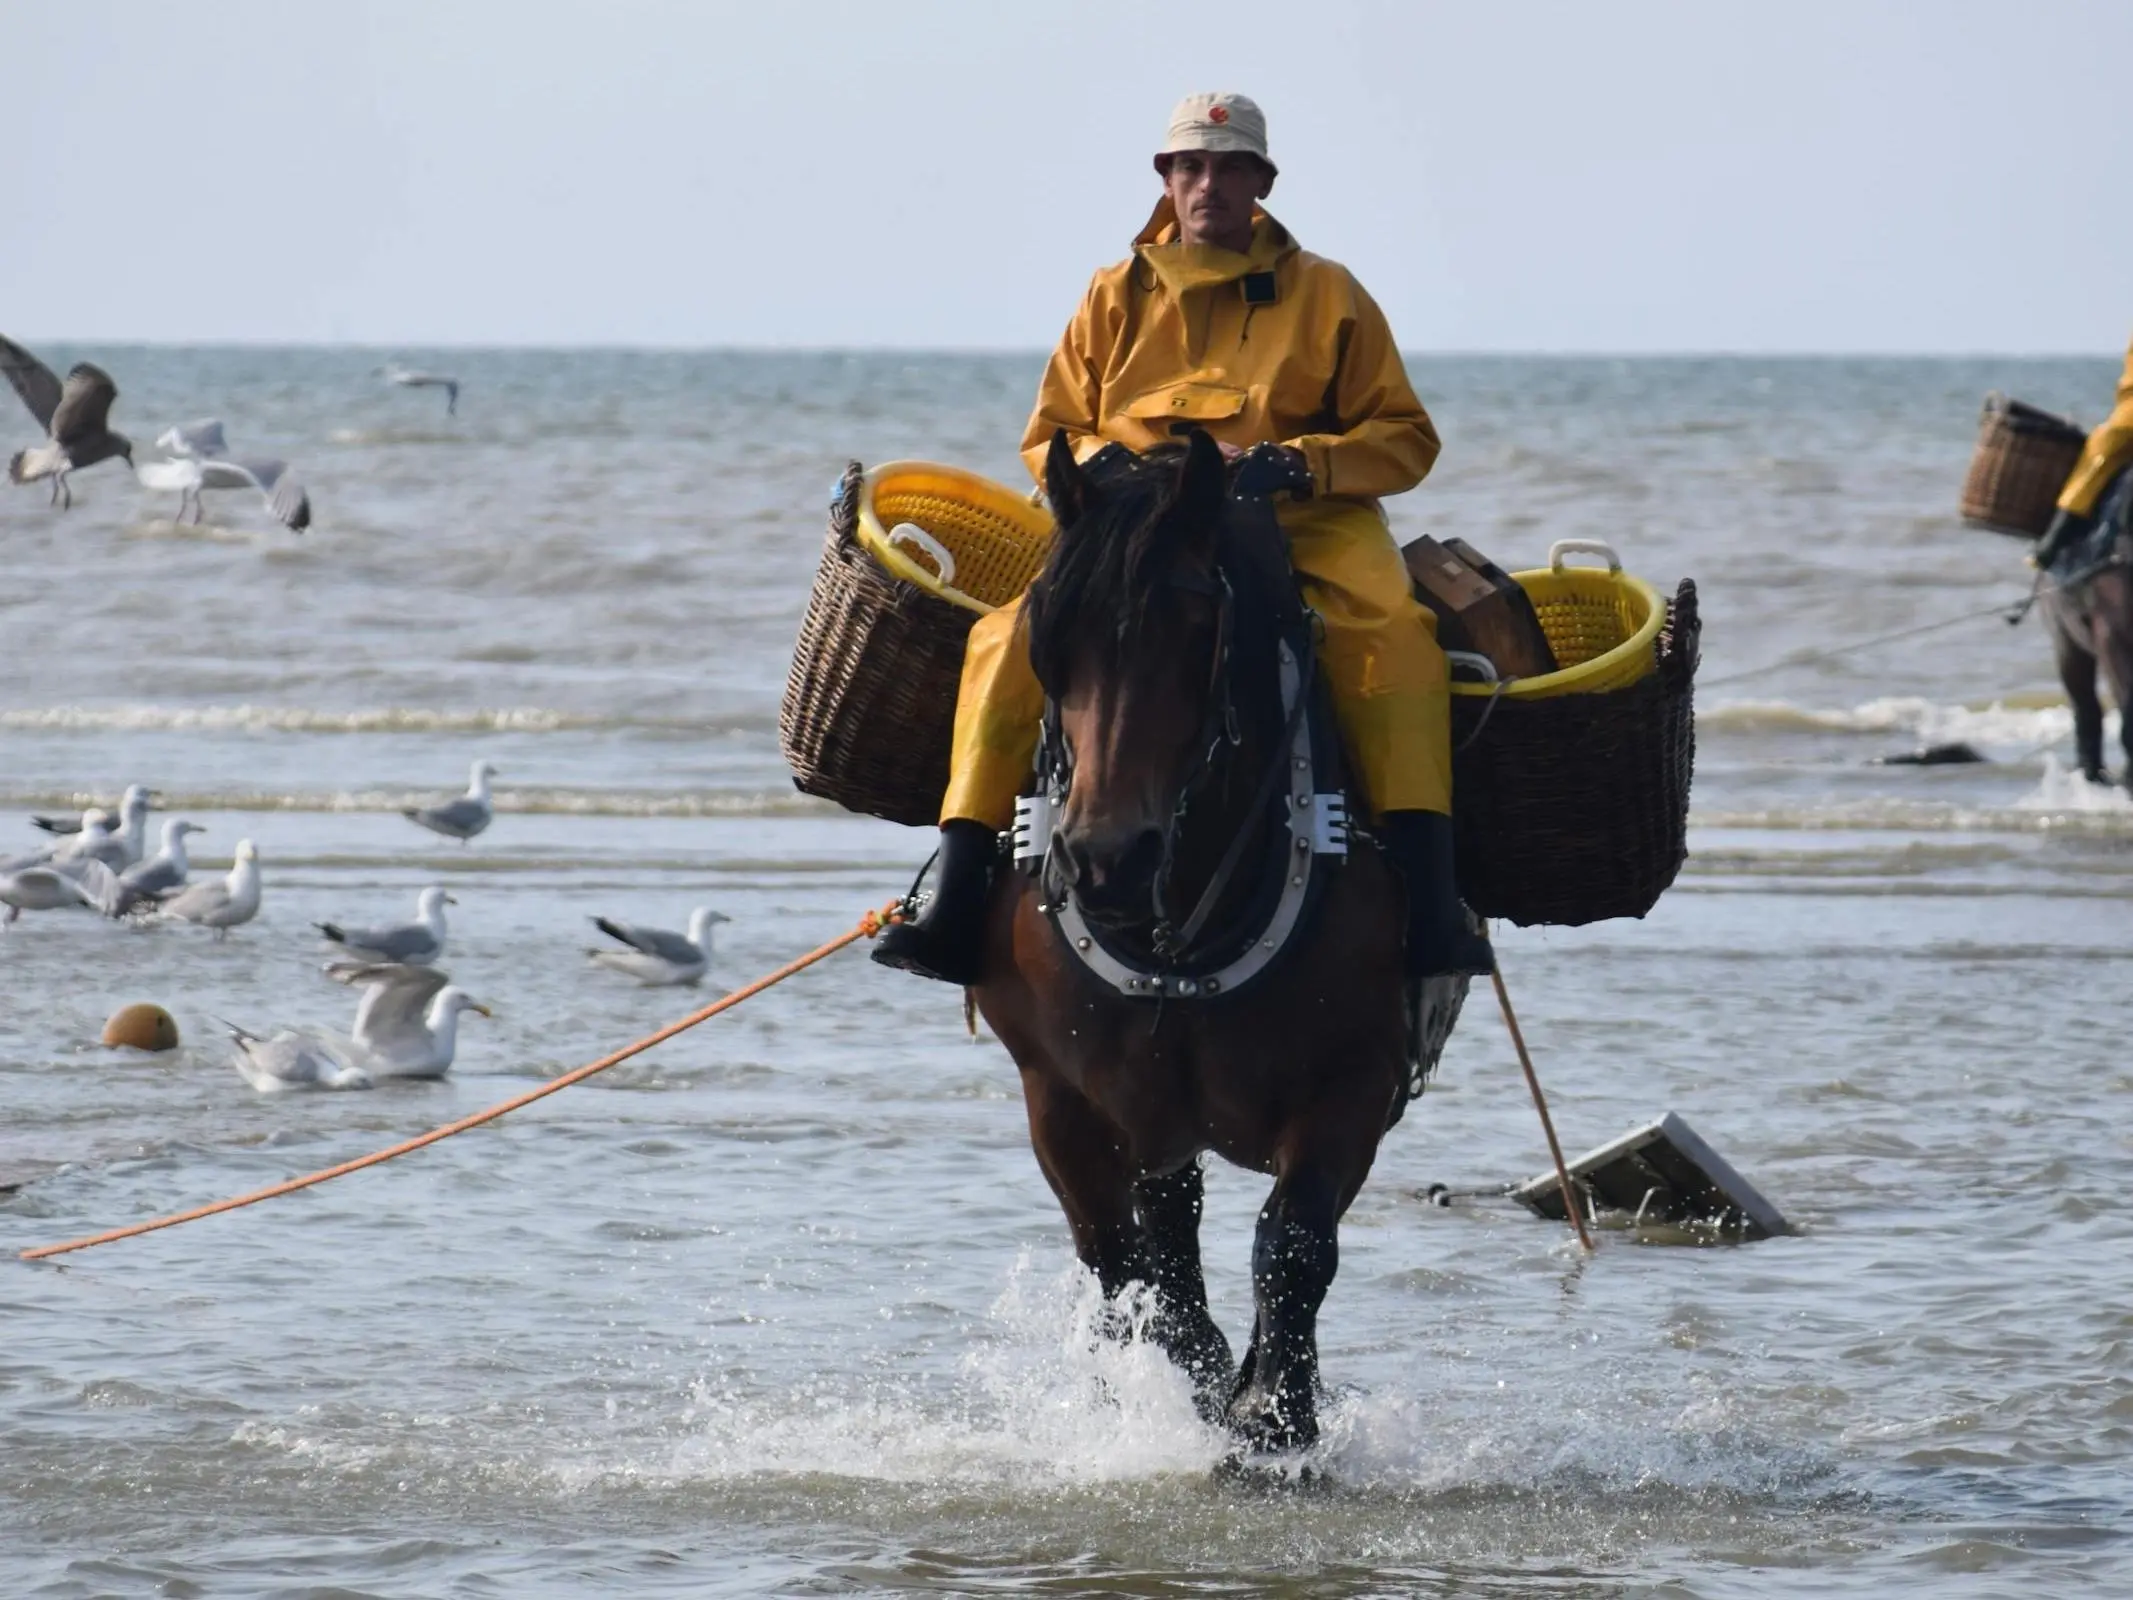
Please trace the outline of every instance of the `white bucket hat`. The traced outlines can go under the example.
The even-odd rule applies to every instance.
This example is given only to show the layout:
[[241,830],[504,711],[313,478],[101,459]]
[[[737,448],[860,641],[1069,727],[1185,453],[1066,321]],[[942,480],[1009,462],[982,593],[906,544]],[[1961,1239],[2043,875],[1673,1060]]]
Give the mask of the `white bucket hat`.
[[1205,93],[1188,96],[1179,102],[1171,114],[1166,139],[1156,159],[1185,151],[1242,152],[1254,155],[1272,171],[1278,171],[1268,154],[1265,116],[1257,104],[1246,96],[1232,93]]

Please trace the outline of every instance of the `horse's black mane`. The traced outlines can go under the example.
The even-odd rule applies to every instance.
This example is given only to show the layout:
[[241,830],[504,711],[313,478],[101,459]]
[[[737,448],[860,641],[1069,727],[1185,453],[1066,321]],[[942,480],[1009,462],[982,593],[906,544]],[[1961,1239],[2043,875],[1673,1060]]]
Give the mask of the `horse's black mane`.
[[[1082,469],[1087,490],[1079,518],[1062,528],[1044,568],[1030,586],[1023,617],[1034,671],[1050,697],[1063,693],[1075,649],[1094,641],[1114,667],[1140,635],[1174,617],[1182,592],[1171,581],[1181,550],[1201,530],[1188,525],[1196,513],[1179,506],[1187,446],[1167,444],[1140,456],[1114,445],[1094,455]],[[1267,504],[1223,498],[1216,511],[1215,566],[1235,594],[1231,651],[1248,703],[1257,706],[1274,686],[1275,639],[1297,627],[1302,615],[1284,538]]]

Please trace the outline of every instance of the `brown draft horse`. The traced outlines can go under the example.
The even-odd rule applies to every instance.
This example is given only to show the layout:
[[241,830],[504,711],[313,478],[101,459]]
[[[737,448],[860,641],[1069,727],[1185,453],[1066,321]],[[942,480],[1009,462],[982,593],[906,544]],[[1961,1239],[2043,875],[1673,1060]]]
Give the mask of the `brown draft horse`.
[[[1113,446],[1082,467],[1056,438],[1045,479],[1061,534],[1024,610],[1033,664],[1048,696],[1047,742],[1072,774],[1047,874],[1003,873],[990,903],[986,973],[975,1001],[1019,1066],[1035,1154],[1069,1221],[1078,1255],[1112,1296],[1136,1281],[1155,1290],[1151,1334],[1194,1381],[1203,1415],[1225,1421],[1248,1450],[1299,1450],[1316,1440],[1316,1315],[1338,1268],[1337,1225],[1368,1175],[1381,1137],[1406,1101],[1410,1056],[1401,962],[1402,888],[1387,859],[1359,834],[1292,947],[1248,987],[1207,1000],[1128,998],[1080,966],[1046,909],[1047,894],[1070,889],[1089,924],[1160,955],[1162,905],[1194,906],[1228,859],[1262,863],[1290,847],[1282,795],[1268,808],[1261,773],[1290,759],[1275,667],[1279,638],[1310,639],[1280,531],[1264,501],[1234,500],[1219,450],[1197,431],[1188,446],[1139,457]],[[1256,1318],[1241,1366],[1209,1313],[1199,1258],[1203,1151],[1273,1177],[1251,1254]],[[1219,892],[1212,926],[1237,918],[1257,870]]]
[[[2040,606],[2053,646],[2062,683],[2072,705],[2078,764],[2085,778],[2095,783],[2108,783],[2102,748],[2104,714],[2096,685],[2099,664],[2121,713],[2121,742],[2127,757],[2121,781],[2133,791],[2133,677],[2133,552],[2133,468],[2120,473],[2100,498],[2095,535],[2054,563]],[[2062,567],[2071,573],[2071,581],[2058,577]]]

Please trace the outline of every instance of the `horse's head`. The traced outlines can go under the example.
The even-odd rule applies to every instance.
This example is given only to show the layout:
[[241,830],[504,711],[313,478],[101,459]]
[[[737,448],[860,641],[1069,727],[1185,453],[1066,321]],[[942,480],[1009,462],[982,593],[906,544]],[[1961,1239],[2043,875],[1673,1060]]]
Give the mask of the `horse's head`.
[[1072,781],[1056,835],[1068,879],[1086,915],[1125,923],[1146,916],[1176,820],[1191,788],[1207,771],[1216,743],[1241,737],[1239,718],[1252,710],[1236,692],[1233,659],[1246,668],[1239,639],[1262,608],[1251,607],[1233,535],[1226,531],[1227,472],[1217,445],[1197,431],[1186,445],[1139,457],[1114,447],[1079,465],[1062,436],[1055,436],[1047,463],[1046,488],[1060,533],[1046,567],[1031,587],[1025,611],[1033,667],[1052,705]]

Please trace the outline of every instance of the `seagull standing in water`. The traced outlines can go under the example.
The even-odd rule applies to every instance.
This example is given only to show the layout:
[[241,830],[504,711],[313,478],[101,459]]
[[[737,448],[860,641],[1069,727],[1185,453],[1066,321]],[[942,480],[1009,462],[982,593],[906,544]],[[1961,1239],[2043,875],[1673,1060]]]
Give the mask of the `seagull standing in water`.
[[705,976],[713,956],[712,928],[731,919],[708,906],[694,909],[686,934],[660,929],[647,929],[601,917],[592,918],[597,927],[628,948],[618,950],[601,948],[586,952],[596,964],[633,976],[644,986],[692,985]]
[[[113,869],[120,870],[140,860],[145,852],[145,821],[156,797],[145,785],[133,784],[125,790],[119,806],[119,836],[123,839],[127,857]],[[32,825],[64,840],[77,837],[83,832],[90,815],[109,816],[95,807],[77,816],[32,815]],[[65,852],[67,846],[64,842],[55,849],[55,854]]]
[[456,1051],[457,1016],[464,1010],[491,1017],[490,1010],[433,968],[381,963],[341,962],[324,967],[327,977],[363,991],[351,1037],[355,1062],[375,1078],[439,1079],[450,1070]]
[[217,419],[204,419],[167,430],[156,442],[171,458],[137,465],[136,477],[146,489],[180,493],[177,521],[183,521],[189,506],[194,525],[203,519],[202,491],[250,489],[260,493],[268,509],[287,527],[300,534],[310,526],[313,514],[306,490],[279,458],[236,459],[228,456],[223,424]]
[[78,363],[70,370],[64,384],[43,363],[15,342],[0,336],[0,369],[47,436],[46,443],[16,451],[8,465],[9,478],[19,484],[50,478],[52,503],[71,509],[70,474],[116,456],[132,464],[132,441],[108,428],[108,413],[118,393],[110,375],[91,363]]
[[499,774],[487,760],[478,760],[472,765],[469,788],[464,795],[432,806],[406,810],[402,815],[431,831],[466,842],[489,826],[494,814],[489,789],[489,780]]
[[184,836],[207,831],[201,826],[179,818],[163,823],[160,849],[154,857],[136,863],[117,875],[115,894],[103,908],[111,917],[123,917],[139,905],[169,897],[185,887],[190,872]]
[[234,866],[224,879],[193,885],[161,903],[162,915],[214,929],[217,940],[225,939],[229,929],[249,921],[258,913],[261,897],[261,881],[256,846],[246,838],[237,844]]
[[325,938],[346,948],[351,954],[381,963],[425,966],[437,960],[443,953],[446,937],[445,905],[458,903],[443,888],[432,886],[421,891],[415,921],[350,929],[334,923],[316,924]]
[[82,827],[47,853],[47,860],[58,869],[70,871],[83,862],[96,861],[115,874],[132,865],[124,833],[115,826],[111,814],[97,807],[84,811]]
[[443,387],[447,393],[447,415],[456,415],[456,405],[461,384],[456,378],[392,364],[375,370],[385,381],[397,386],[412,388],[426,388]]

